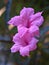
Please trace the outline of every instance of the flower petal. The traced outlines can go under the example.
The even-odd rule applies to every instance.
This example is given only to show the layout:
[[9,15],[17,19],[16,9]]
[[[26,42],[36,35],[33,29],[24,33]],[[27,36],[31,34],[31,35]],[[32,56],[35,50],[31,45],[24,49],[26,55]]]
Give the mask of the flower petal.
[[19,41],[19,43],[21,39],[20,38],[18,33],[16,33],[13,37],[13,42],[17,44],[17,41]]
[[30,16],[30,22],[32,22],[37,19],[37,18],[41,16],[42,12],[39,12]]
[[17,26],[22,23],[22,20],[20,16],[14,16],[13,19],[12,17],[10,21],[8,21],[8,24],[13,24],[11,25]]
[[33,36],[39,36],[39,27],[35,25],[31,26],[31,28],[30,26],[29,31],[32,35]]
[[16,45],[15,43],[11,48],[11,52],[14,53],[18,51],[19,51],[19,50],[21,46],[22,45],[18,45],[18,41]]
[[20,55],[25,56],[29,56],[29,47],[27,46],[25,47],[21,47],[20,50]]
[[25,27],[21,25],[19,25],[18,28],[18,32],[20,37],[22,37],[27,33],[28,29]]
[[34,9],[32,8],[28,8],[24,7],[20,12],[20,15],[24,13],[27,15],[35,14],[34,13]]
[[36,45],[38,41],[37,39],[33,37],[31,41],[29,43],[29,50],[32,51],[36,49],[38,47]]
[[43,24],[44,18],[41,16],[37,18],[33,21],[32,21],[31,25],[35,25],[34,24],[38,26],[41,26]]
[[25,38],[21,37],[20,39],[19,33],[15,34],[13,37],[13,41],[14,43],[19,45],[24,46],[27,44],[24,42]]
[[20,16],[22,17],[22,22],[23,20],[22,24],[25,26],[29,25],[28,24],[28,22],[30,15],[32,15],[34,13],[34,9],[32,8],[28,8],[24,7],[20,12]]

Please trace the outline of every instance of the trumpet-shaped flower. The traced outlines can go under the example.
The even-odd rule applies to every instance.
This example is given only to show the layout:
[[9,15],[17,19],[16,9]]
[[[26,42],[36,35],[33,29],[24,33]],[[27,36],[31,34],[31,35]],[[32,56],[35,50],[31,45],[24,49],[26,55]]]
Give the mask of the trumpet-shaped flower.
[[21,24],[24,26],[29,27],[34,24],[34,25],[41,26],[44,20],[42,14],[41,16],[42,12],[40,12],[34,13],[34,9],[32,8],[28,8],[24,7],[20,12],[20,15],[19,16],[15,16],[12,18],[11,19],[8,23],[9,24],[13,24],[11,25],[17,26]]
[[25,56],[29,56],[29,52],[35,50],[37,48],[37,44],[38,40],[34,37],[32,37],[28,32],[27,35],[22,38],[21,39],[18,32],[13,38],[13,42],[15,43],[11,48],[11,52],[14,53],[18,51],[20,52],[20,55]]
[[8,23],[9,24],[12,26],[10,27],[17,26],[18,33],[13,37],[13,42],[15,43],[11,48],[11,52],[14,53],[19,51],[20,53],[20,55],[25,56],[29,56],[29,52],[35,50],[37,48],[37,44],[38,40],[34,37],[37,36],[39,36],[39,28],[42,24],[44,20],[43,16],[41,14],[43,13],[41,12],[34,13],[34,9],[32,8],[28,8],[24,7],[20,12],[20,15],[18,16],[16,16],[12,18],[11,19]]
[[[15,17],[11,18],[11,20],[7,23],[12,25],[17,26],[18,29],[18,31],[20,34],[21,37],[27,32],[31,33],[33,37],[35,35],[35,36],[39,36],[39,28],[38,27],[42,25],[44,19],[43,19],[43,16],[41,16],[42,12],[39,12],[34,14],[34,9],[33,8],[26,8],[25,6],[24,8],[20,11],[20,15],[19,16],[15,16]],[[22,33],[23,32],[23,33]],[[22,34],[22,35],[21,35]]]

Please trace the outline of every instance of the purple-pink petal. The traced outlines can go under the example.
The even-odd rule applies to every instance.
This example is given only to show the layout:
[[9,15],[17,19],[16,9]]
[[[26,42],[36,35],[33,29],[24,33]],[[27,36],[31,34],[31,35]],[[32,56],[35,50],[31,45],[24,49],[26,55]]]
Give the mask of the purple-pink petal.
[[43,24],[44,20],[43,16],[41,16],[37,18],[33,21],[32,21],[31,25],[35,25],[40,26]]
[[30,22],[34,21],[35,19],[41,16],[42,12],[37,12],[39,13],[36,13],[30,16]]
[[14,16],[14,18],[13,16],[9,22],[8,20],[8,24],[13,24],[11,25],[18,26],[20,24],[22,24],[22,20],[20,16]]
[[23,47],[21,47],[20,50],[20,55],[25,56],[29,56],[29,47],[27,46]]
[[[21,42],[21,40],[18,33],[14,35],[13,37],[13,41],[16,45],[18,40],[20,42]],[[19,44],[20,44],[21,43],[19,43]]]
[[22,25],[27,26],[28,24],[28,22],[30,15],[34,14],[34,9],[32,8],[28,8],[24,7],[20,12],[20,16],[21,16],[23,23],[22,21]]
[[29,43],[29,50],[32,51],[36,49],[37,48],[36,44],[37,46],[38,40],[37,39],[33,37],[31,41]]
[[15,44],[11,47],[11,52],[14,53],[20,50],[21,45]]
[[39,27],[35,25],[31,26],[30,25],[29,31],[32,35],[33,36],[37,36],[35,35],[39,36],[39,34],[35,32],[37,32],[38,31],[39,33]]
[[22,37],[24,37],[22,36],[26,34],[28,30],[25,26],[20,25],[16,28],[18,28],[19,36]]
[[32,8],[28,8],[24,7],[20,12],[20,15],[24,14],[23,13],[27,15],[25,16],[30,15],[34,14],[34,9]]
[[[25,37],[26,36],[20,37],[19,33],[18,33],[14,35],[13,40],[14,43],[17,44],[24,46],[26,46]],[[30,37],[29,38],[30,40]]]

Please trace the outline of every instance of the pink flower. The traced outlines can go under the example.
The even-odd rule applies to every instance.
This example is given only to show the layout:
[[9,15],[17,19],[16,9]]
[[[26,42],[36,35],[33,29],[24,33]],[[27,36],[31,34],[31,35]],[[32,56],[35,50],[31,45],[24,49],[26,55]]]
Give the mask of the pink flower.
[[12,18],[11,19],[8,23],[9,24],[13,24],[11,25],[17,26],[21,24],[22,25],[27,27],[28,29],[32,24],[33,26],[33,24],[38,26],[38,27],[42,25],[42,24],[44,20],[42,15],[41,17],[42,12],[39,12],[34,14],[34,9],[32,8],[28,8],[24,7],[20,12],[20,15],[19,16],[15,16]]
[[28,18],[30,17],[27,17],[34,13],[34,9],[30,8],[28,8],[24,7],[20,12],[20,15],[19,16],[15,16],[12,18],[11,19],[8,23],[9,24],[13,24],[11,25],[17,26],[21,24],[26,26],[27,22],[28,22]]
[[[28,32],[32,34],[32,36],[39,36],[39,26],[41,26],[43,22],[44,21],[43,16],[41,16],[42,12],[38,12],[38,13],[34,14],[34,9],[31,8],[26,8],[25,7],[20,11],[20,16],[15,16],[15,17],[11,18],[11,20],[8,23],[14,25],[14,26],[18,26],[17,28],[18,28],[19,35],[22,37],[23,35],[26,34],[26,32]],[[22,33],[23,32],[23,33]],[[22,35],[21,35],[22,34]]]
[[37,44],[38,40],[34,37],[37,36],[39,36],[39,28],[42,24],[44,20],[43,16],[42,15],[41,16],[42,12],[34,13],[34,9],[32,8],[28,8],[24,7],[20,12],[20,15],[18,16],[16,16],[12,18],[11,19],[8,23],[9,24],[13,26],[11,27],[16,26],[17,26],[18,32],[13,38],[13,42],[16,43],[12,46],[11,51],[13,53],[14,53],[18,51],[20,52],[20,55],[25,56],[29,56],[29,52],[35,50],[37,48]]
[[32,37],[28,32],[27,35],[22,38],[21,39],[18,32],[13,38],[13,42],[16,43],[12,46],[11,51],[13,53],[14,53],[18,51],[20,52],[20,55],[25,56],[29,56],[29,52],[34,50],[38,47],[36,45],[38,41],[35,37]]

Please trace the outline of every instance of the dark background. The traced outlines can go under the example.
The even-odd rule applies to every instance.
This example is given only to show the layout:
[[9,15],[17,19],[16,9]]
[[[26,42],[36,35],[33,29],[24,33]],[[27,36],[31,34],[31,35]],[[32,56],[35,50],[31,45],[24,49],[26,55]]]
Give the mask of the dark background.
[[[8,8],[10,8],[9,17],[8,19],[8,13],[7,15],[8,11],[4,12],[6,13],[2,13],[4,14],[0,17],[0,65],[49,65],[49,0],[11,0],[12,2],[11,6]],[[32,52],[30,52],[30,57],[29,58],[27,57],[21,57],[19,54],[19,53],[12,54],[10,51],[10,49],[13,44],[11,40],[12,40],[12,36],[17,32],[17,29],[15,27],[11,30],[9,30],[11,31],[7,30],[8,24],[7,23],[9,19],[10,21],[10,18],[16,15],[19,15],[20,10],[24,7],[31,7],[35,9],[35,12],[42,11],[43,11],[43,14],[42,14],[44,18],[44,23],[40,28],[40,32],[41,36],[40,36],[38,45],[36,46],[38,46],[37,50],[36,50]],[[5,6],[6,8],[7,6],[7,10],[8,10],[7,4],[11,5],[5,1],[9,1],[7,0],[0,0],[0,9]]]

